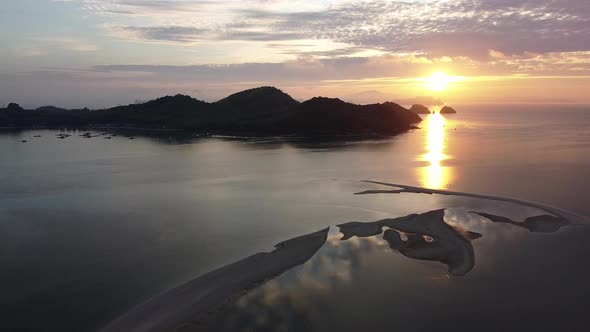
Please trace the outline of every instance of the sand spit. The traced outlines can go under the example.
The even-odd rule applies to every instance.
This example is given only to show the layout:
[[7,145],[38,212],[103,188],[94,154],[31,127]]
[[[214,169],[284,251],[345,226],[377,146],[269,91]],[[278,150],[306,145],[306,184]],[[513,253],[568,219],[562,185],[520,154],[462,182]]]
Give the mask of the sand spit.
[[522,221],[515,221],[505,217],[482,212],[474,212],[471,212],[477,214],[493,222],[505,223],[528,229],[530,232],[537,233],[552,233],[558,231],[561,227],[568,226],[574,226],[577,224],[573,224],[567,220],[562,218],[548,215],[542,215],[529,217]]
[[277,244],[275,250],[269,253],[258,253],[232,264],[211,272],[152,298],[146,302],[136,307],[104,328],[102,332],[179,331],[192,328],[197,330],[201,328],[201,319],[205,319],[208,314],[214,311],[229,300],[258,285],[263,282],[307,261],[323,246],[327,238],[329,228],[318,232],[299,237]]
[[479,238],[481,234],[469,232],[454,228],[444,221],[445,210],[441,209],[419,214],[415,214],[393,219],[386,219],[370,223],[355,222],[338,225],[343,236],[342,241],[354,236],[361,237],[367,237],[377,235],[382,232],[383,227],[390,227],[384,233],[383,237],[389,244],[390,248],[398,251],[405,256],[414,259],[432,261],[438,261],[448,266],[450,274],[454,276],[462,276],[468,273],[475,265],[474,249],[470,241]]
[[590,218],[565,210],[540,204],[520,200],[516,199],[503,197],[451,191],[443,190],[429,189],[398,184],[394,184],[383,182],[365,180],[362,182],[377,184],[402,189],[390,190],[369,190],[357,193],[357,195],[372,194],[393,194],[406,193],[429,194],[433,194],[468,197],[492,200],[509,202],[535,208],[545,211],[553,215],[561,218],[567,221],[569,226],[586,224],[590,223]]

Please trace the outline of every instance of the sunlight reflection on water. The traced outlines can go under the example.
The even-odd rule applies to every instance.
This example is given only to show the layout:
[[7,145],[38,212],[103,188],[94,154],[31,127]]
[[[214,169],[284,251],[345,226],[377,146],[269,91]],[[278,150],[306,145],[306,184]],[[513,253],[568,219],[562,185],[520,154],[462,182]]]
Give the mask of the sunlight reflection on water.
[[427,116],[424,121],[426,125],[425,147],[426,153],[420,156],[419,160],[427,162],[428,166],[420,168],[418,176],[421,183],[424,187],[434,189],[446,189],[453,179],[453,169],[447,166],[443,166],[442,162],[451,158],[451,157],[445,154],[446,142],[446,120],[439,112],[439,110],[435,110],[435,113]]

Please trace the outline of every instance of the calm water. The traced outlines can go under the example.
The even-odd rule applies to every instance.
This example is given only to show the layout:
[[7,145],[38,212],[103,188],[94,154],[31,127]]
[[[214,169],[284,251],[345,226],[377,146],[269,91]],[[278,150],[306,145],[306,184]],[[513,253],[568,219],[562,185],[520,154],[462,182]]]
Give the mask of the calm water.
[[[529,306],[527,314],[542,313],[547,319],[551,297],[572,306],[588,296],[586,257],[590,252],[587,230],[577,227],[540,235],[513,225],[480,222],[473,226],[473,210],[522,220],[539,212],[509,204],[492,205],[465,198],[409,194],[391,195],[352,195],[362,190],[383,188],[358,181],[363,179],[510,197],[551,205],[590,216],[587,192],[590,181],[590,108],[551,106],[484,106],[462,105],[457,116],[428,116],[419,129],[390,139],[346,143],[266,140],[237,140],[217,138],[187,140],[143,137],[83,138],[80,131],[65,139],[56,138],[57,131],[30,131],[0,134],[0,316],[0,328],[16,327],[52,331],[94,331],[154,295],[256,252],[273,250],[274,243],[351,221],[369,222],[446,208],[446,220],[484,236],[473,241],[476,263],[468,275],[447,277],[445,264],[408,258],[393,252],[381,234],[363,238],[356,236],[338,246],[338,229],[331,227],[327,243],[305,264],[288,271],[263,287],[275,287],[283,304],[289,287],[309,301],[308,307],[291,313],[317,312],[322,307],[326,315],[304,321],[317,330],[351,308],[370,305],[369,299],[376,298],[374,315],[362,310],[351,326],[383,325],[384,308],[393,308],[399,324],[404,315],[419,320],[424,311],[435,325],[475,312],[478,304],[489,314],[476,316],[487,320],[495,311],[510,312]],[[319,298],[311,289],[284,281],[323,261],[322,255],[348,258],[333,263],[335,271],[319,270],[320,289],[328,287],[331,295]],[[248,323],[248,304],[255,303],[266,289],[257,289],[224,313],[224,321]],[[353,251],[339,252],[348,246],[372,249],[354,251],[366,265],[346,263]],[[580,322],[560,310],[557,319]],[[429,327],[422,320],[416,329]],[[359,293],[359,282],[367,292]],[[570,314],[580,313],[579,305]]]

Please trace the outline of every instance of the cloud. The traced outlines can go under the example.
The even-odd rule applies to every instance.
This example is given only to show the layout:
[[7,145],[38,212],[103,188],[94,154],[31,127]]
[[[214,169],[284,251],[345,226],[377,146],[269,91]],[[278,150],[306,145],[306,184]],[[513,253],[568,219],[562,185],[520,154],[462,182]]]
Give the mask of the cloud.
[[[466,95],[476,96],[470,84],[488,83],[490,96],[506,95],[497,77],[509,79],[564,79],[563,95],[571,98],[590,74],[590,0],[331,0],[306,1],[298,0],[72,0],[67,4],[55,2],[51,6],[62,6],[61,16],[82,8],[89,30],[82,29],[71,37],[32,38],[40,33],[18,35],[5,58],[4,72],[11,74],[0,79],[0,90],[5,97],[22,95],[23,86],[36,87],[30,95],[51,100],[49,93],[57,95],[76,90],[76,98],[94,98],[89,105],[109,105],[135,99],[147,99],[167,93],[185,93],[211,100],[241,89],[261,85],[277,85],[303,98],[319,94],[349,96],[362,91],[378,91],[399,98],[411,98],[424,92],[417,91],[415,78],[428,76],[435,70],[444,70],[453,75],[471,77],[462,88]],[[83,69],[78,71],[34,70],[38,66],[65,66],[70,63]],[[508,91],[513,94],[538,94],[542,88],[555,85],[554,81],[518,91]],[[53,32],[59,36],[65,27],[57,25]],[[587,94],[579,92],[579,99],[587,98]],[[93,66],[98,63],[111,65]]]
[[287,32],[265,31],[232,30],[229,30],[222,34],[218,39],[225,40],[230,40],[253,41],[271,41],[294,40],[300,40],[306,38],[305,34],[300,33],[296,32]]
[[70,2],[79,2],[83,4],[85,9],[92,12],[103,15],[115,14],[126,15],[154,15],[179,14],[185,14],[189,12],[194,12],[202,10],[215,4],[217,1],[207,1],[191,0],[187,1],[177,0],[70,0]]
[[156,41],[160,41],[184,43],[196,42],[202,39],[208,31],[207,29],[202,29],[194,27],[171,26],[149,27],[123,26],[110,26],[108,28],[113,35],[130,39]]
[[245,13],[259,19],[265,17],[276,21],[274,28],[284,31],[303,29],[311,36],[329,38],[359,46],[397,52],[423,52],[427,54],[478,57],[485,56],[490,48],[506,54],[519,54],[527,51],[539,53],[547,52],[587,50],[590,46],[590,28],[587,1],[566,1],[572,6],[566,9],[558,7],[559,1],[480,1],[466,0],[464,1],[446,1],[394,2],[376,1],[356,3],[348,3],[325,11],[317,12],[277,14],[262,11]]
[[503,53],[492,49],[490,49],[488,53],[490,57],[490,58],[495,59],[505,59],[506,57]]
[[18,56],[33,57],[45,56],[57,52],[74,52],[81,53],[94,52],[98,50],[98,46],[93,43],[83,40],[66,37],[54,36],[56,37],[45,37],[29,38],[24,45],[20,46],[16,45],[15,52]]
[[468,56],[474,58],[487,58],[490,49],[506,55],[522,54],[526,52],[538,53],[584,51],[590,50],[590,2],[586,0],[447,0],[401,1],[370,0],[360,1],[321,1],[312,6],[300,1],[291,2],[279,1],[179,1],[88,0],[84,2],[87,9],[104,14],[109,13],[116,16],[142,15],[149,16],[150,25],[134,26],[114,26],[111,31],[126,31],[131,33],[117,35],[137,40],[188,43],[204,39],[211,40],[273,41],[282,40],[329,40],[357,47],[388,52],[405,52],[422,53],[434,56]]

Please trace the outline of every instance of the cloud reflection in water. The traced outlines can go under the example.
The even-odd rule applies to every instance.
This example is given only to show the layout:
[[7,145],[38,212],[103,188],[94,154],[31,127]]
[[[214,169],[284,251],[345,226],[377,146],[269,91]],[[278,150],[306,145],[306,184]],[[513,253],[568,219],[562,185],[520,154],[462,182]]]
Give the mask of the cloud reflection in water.
[[[473,304],[503,294],[488,286],[493,284],[506,286],[506,280],[514,280],[509,287],[519,308],[530,308],[530,314],[547,299],[535,286],[544,289],[555,280],[569,276],[586,276],[579,273],[562,273],[574,265],[549,248],[571,244],[546,237],[531,236],[530,233],[554,233],[565,227],[587,226],[586,219],[563,210],[505,198],[442,191],[373,182],[401,188],[397,190],[369,190],[362,194],[437,193],[447,195],[487,199],[487,205],[474,205],[466,200],[461,208],[441,209],[371,222],[350,222],[280,243],[273,252],[256,254],[200,277],[160,295],[137,307],[112,325],[110,331],[189,331],[196,330],[219,331],[293,331],[358,330],[370,326],[382,328],[389,325],[391,317],[422,319],[406,321],[415,330],[427,330],[446,322],[447,317],[473,308]],[[493,200],[514,205],[519,211],[501,208]],[[560,300],[570,303],[568,310],[576,299],[565,296]],[[511,320],[520,322],[523,316],[518,312]],[[523,259],[532,263],[522,270]],[[535,284],[529,284],[531,274],[535,276]],[[521,215],[522,208],[533,210]],[[517,312],[509,308],[504,314]],[[416,323],[431,327],[422,329]],[[561,268],[546,269],[561,264]],[[577,228],[583,233],[588,228]],[[447,302],[453,297],[452,307]],[[529,319],[526,324],[537,322]],[[568,321],[573,327],[576,321]]]
[[[324,330],[318,327],[319,322],[329,320],[326,313],[334,311],[334,307],[347,306],[338,302],[342,293],[346,293],[353,289],[371,290],[389,286],[399,290],[400,299],[388,299],[396,304],[409,295],[414,284],[429,287],[447,287],[439,284],[447,279],[450,283],[449,275],[433,273],[424,274],[411,282],[399,284],[409,270],[411,275],[426,268],[418,261],[433,261],[447,265],[451,276],[463,276],[468,274],[475,265],[474,247],[471,243],[485,235],[462,228],[475,220],[486,225],[489,235],[503,237],[505,244],[507,226],[522,235],[527,234],[518,230],[527,228],[532,232],[557,232],[561,227],[574,225],[563,219],[547,215],[537,215],[527,218],[522,222],[499,216],[478,212],[440,209],[420,214],[414,214],[403,217],[372,222],[352,222],[333,227],[324,246],[306,263],[293,269],[249,292],[224,310],[224,314],[215,320],[223,322],[221,331],[259,331]],[[438,267],[433,266],[425,270],[440,271]],[[366,316],[369,309],[358,308]],[[379,282],[374,284],[367,283],[371,278]],[[453,220],[450,225],[446,219]],[[463,217],[470,219],[462,221]]]

